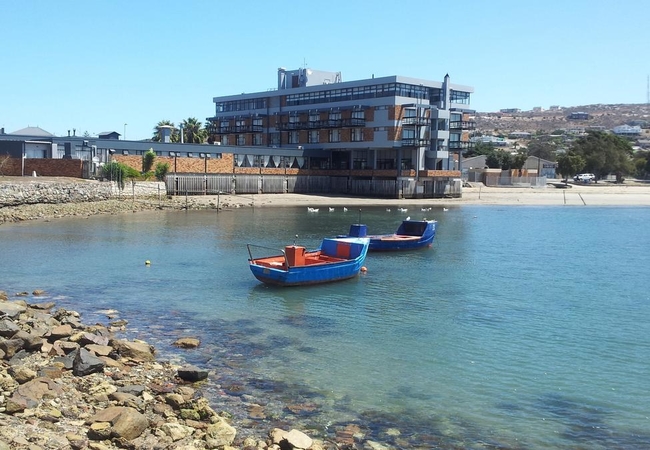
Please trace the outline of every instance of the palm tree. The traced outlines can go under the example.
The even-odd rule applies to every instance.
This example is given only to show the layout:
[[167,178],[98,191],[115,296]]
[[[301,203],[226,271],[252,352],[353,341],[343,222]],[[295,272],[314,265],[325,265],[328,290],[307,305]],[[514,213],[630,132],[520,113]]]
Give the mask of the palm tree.
[[170,137],[170,141],[175,143],[180,142],[179,131],[174,124],[174,123],[169,120],[160,120],[154,129],[153,135],[152,137],[152,141],[157,142],[161,142],[161,138],[160,129],[161,126],[172,126],[172,132]]
[[205,142],[207,135],[207,130],[201,126],[203,124],[193,117],[190,117],[182,122],[181,126],[183,131],[183,138],[184,143],[200,144]]

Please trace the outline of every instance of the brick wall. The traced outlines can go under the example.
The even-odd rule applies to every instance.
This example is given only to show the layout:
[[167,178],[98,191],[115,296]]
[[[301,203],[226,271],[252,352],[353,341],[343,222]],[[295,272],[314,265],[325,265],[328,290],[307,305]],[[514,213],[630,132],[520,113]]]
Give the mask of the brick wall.
[[9,158],[2,164],[1,173],[6,176],[20,176],[22,175],[31,176],[34,171],[38,176],[53,176],[79,178],[83,178],[83,161],[76,159],[52,159],[30,158],[25,158],[24,173],[20,158]]

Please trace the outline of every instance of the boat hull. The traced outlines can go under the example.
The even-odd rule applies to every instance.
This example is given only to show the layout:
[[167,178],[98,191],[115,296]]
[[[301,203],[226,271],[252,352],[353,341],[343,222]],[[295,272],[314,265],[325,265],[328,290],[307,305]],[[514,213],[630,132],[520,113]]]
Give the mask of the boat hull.
[[397,231],[391,234],[371,235],[366,235],[367,225],[353,224],[350,228],[349,236],[361,236],[370,238],[369,247],[369,252],[384,252],[413,250],[425,248],[431,246],[435,237],[437,221],[433,220],[405,220],[400,225]]
[[249,259],[249,265],[252,273],[258,280],[266,284],[278,286],[299,286],[321,284],[345,280],[357,276],[362,269],[369,246],[369,238],[333,238],[324,240],[320,249],[296,255],[296,251],[303,248],[290,246],[285,249],[285,256],[279,256],[254,259]]

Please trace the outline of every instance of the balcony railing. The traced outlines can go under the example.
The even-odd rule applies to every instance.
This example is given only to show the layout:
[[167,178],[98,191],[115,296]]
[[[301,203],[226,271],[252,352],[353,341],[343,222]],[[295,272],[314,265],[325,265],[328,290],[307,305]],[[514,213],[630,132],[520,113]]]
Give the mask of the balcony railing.
[[418,125],[422,126],[429,125],[431,124],[431,120],[424,117],[405,117],[401,120],[402,125],[411,125],[415,126]]
[[343,119],[325,120],[302,122],[283,122],[276,125],[278,129],[283,131],[294,130],[322,129],[339,128],[364,127],[366,123],[365,119],[353,118]]
[[241,125],[237,126],[208,126],[208,132],[211,134],[224,134],[247,133],[259,133],[264,131],[264,127],[261,125]]
[[451,150],[462,150],[469,149],[474,147],[474,143],[473,142],[463,141],[449,141],[448,144],[448,149]]
[[476,122],[474,121],[451,121],[449,124],[449,128],[452,130],[474,130],[476,127]]
[[429,146],[430,144],[430,139],[414,138],[402,138],[401,143],[402,143],[402,147],[418,147]]

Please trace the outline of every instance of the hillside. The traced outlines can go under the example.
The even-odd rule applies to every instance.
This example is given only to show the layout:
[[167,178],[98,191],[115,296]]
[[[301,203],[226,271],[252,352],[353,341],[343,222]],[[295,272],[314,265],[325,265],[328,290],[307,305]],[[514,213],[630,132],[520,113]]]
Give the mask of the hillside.
[[[608,130],[620,125],[628,124],[633,125],[641,125],[644,129],[643,138],[649,138],[650,116],[650,104],[600,104],[570,107],[563,107],[557,110],[547,110],[539,112],[527,111],[511,113],[492,112],[494,113],[477,112],[475,117],[476,123],[476,131],[482,134],[506,134],[517,131],[534,133],[538,131],[549,132],[559,129],[579,129],[593,127],[603,127]],[[566,117],[575,112],[584,112],[589,114],[590,118],[586,120],[571,120]]]

